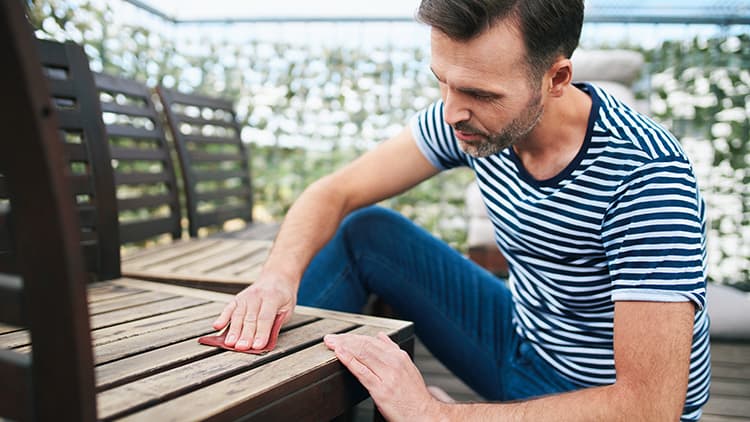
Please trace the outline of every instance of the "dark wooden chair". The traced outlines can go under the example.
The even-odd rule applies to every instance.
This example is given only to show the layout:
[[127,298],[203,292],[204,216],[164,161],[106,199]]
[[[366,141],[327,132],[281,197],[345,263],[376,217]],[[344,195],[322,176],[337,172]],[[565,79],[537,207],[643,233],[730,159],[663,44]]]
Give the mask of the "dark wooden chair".
[[232,296],[201,290],[122,278],[88,283],[81,244],[80,213],[75,205],[71,171],[59,129],[64,123],[49,94],[35,42],[20,1],[0,2],[0,47],[5,54],[0,85],[5,99],[0,106],[0,125],[7,135],[0,138],[0,170],[8,197],[5,205],[14,215],[7,225],[12,235],[8,240],[17,274],[0,274],[0,419],[85,421],[104,420],[328,420],[341,414],[367,394],[321,342],[324,335],[331,332],[355,331],[369,336],[383,330],[405,348],[411,350],[413,331],[409,323],[299,307],[279,338],[276,349],[265,355],[251,356],[199,345],[196,338],[211,331],[209,322]]
[[94,78],[106,128],[107,138],[105,142],[111,157],[117,196],[121,244],[140,243],[166,235],[171,239],[181,239],[182,233],[179,194],[170,148],[165,137],[160,117],[155,108],[148,87],[136,81],[105,74],[97,73]]
[[[102,109],[114,174],[120,223],[120,238],[126,250],[122,258],[122,273],[126,276],[185,285],[223,292],[237,292],[255,280],[271,245],[270,240],[199,238],[182,239],[182,230],[179,191],[169,144],[162,126],[160,117],[151,98],[152,92],[145,84],[134,80],[105,74],[94,74]],[[167,241],[155,246],[150,245],[136,250],[128,246],[134,244],[142,246],[165,237]]]
[[[72,43],[62,44],[46,41],[38,41],[35,51],[39,51],[40,57],[60,123],[61,142],[67,162],[68,172],[73,188],[72,196],[77,208],[81,231],[80,235],[87,268],[93,279],[110,279],[120,275],[119,249],[120,245],[117,229],[117,211],[108,150],[103,142],[105,136],[99,104],[96,100],[94,83],[89,70],[87,59],[80,47]],[[0,217],[0,271],[13,272],[8,221],[19,217],[18,213],[5,209]],[[4,181],[0,176],[0,198],[8,199],[8,194]]]
[[[231,103],[223,99],[184,93],[158,86],[158,90],[176,147],[181,165],[186,197],[190,237],[198,236],[201,229],[219,229],[217,236],[250,239],[273,239],[278,229],[276,224],[259,224],[252,221],[253,194],[249,155],[240,137],[241,130]],[[241,219],[248,225],[240,230],[222,231],[224,223],[233,219]]]

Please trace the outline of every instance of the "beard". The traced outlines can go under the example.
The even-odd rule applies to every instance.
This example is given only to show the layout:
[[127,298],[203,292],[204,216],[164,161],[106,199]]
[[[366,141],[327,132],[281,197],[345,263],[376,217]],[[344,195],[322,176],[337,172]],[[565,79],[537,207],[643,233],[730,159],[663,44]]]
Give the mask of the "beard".
[[522,138],[529,134],[538,124],[543,114],[544,108],[541,104],[541,94],[537,93],[524,108],[524,112],[513,120],[504,128],[500,132],[494,133],[483,132],[475,128],[466,121],[459,122],[453,126],[454,130],[478,135],[482,137],[483,139],[470,143],[457,139],[462,150],[475,158],[480,158],[490,156],[498,153],[506,148],[513,146]]

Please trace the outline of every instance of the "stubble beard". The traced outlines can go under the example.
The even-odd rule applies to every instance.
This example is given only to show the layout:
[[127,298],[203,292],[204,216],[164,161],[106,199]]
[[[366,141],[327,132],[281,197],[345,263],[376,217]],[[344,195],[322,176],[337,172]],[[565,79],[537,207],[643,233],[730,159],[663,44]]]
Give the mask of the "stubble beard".
[[459,145],[463,151],[476,158],[480,158],[494,155],[505,149],[514,145],[521,139],[530,133],[537,125],[541,119],[543,114],[544,108],[541,104],[541,94],[536,94],[525,107],[526,112],[509,123],[501,132],[492,134],[483,132],[473,127],[466,121],[458,122],[454,127],[455,130],[480,135],[483,139],[479,141],[470,143],[458,139]]

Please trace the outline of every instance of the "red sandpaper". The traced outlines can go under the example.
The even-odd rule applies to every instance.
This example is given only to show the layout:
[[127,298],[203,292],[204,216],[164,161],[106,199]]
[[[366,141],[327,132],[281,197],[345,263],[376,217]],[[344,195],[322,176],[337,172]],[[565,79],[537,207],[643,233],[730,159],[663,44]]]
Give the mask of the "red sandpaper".
[[283,320],[286,314],[285,312],[277,315],[271,330],[269,341],[265,347],[261,349],[238,350],[233,347],[227,346],[224,342],[227,334],[227,330],[218,335],[210,335],[199,338],[199,343],[210,346],[218,347],[233,351],[254,354],[264,354],[274,349],[276,345]]

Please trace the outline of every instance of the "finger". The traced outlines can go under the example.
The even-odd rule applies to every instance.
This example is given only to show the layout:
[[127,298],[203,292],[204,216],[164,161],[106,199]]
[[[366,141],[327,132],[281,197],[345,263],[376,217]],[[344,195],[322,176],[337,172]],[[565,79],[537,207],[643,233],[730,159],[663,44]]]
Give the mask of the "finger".
[[351,355],[357,360],[365,365],[373,371],[380,377],[390,369],[390,364],[383,358],[387,358],[389,354],[381,340],[368,336],[349,334],[336,335],[333,341],[335,344],[334,349],[336,352],[342,350]]
[[228,331],[225,340],[225,345],[233,348],[239,338],[240,333],[243,328],[243,321],[245,316],[247,304],[243,301],[239,301],[231,316],[231,319]]
[[231,300],[225,307],[221,313],[213,323],[213,329],[220,330],[226,326],[229,321],[231,316],[237,305],[236,300]]
[[372,392],[374,390],[380,385],[382,381],[375,372],[368,367],[365,363],[359,360],[345,348],[340,348],[335,351],[337,357],[342,363],[360,382],[367,390]]
[[261,305],[260,311],[258,315],[257,324],[253,341],[252,346],[253,349],[261,349],[267,345],[271,331],[277,315],[278,307],[273,301],[264,301]]
[[244,313],[242,316],[242,328],[239,334],[235,348],[239,350],[249,350],[252,339],[255,334],[258,316],[259,305],[257,299],[252,299],[248,302]]

